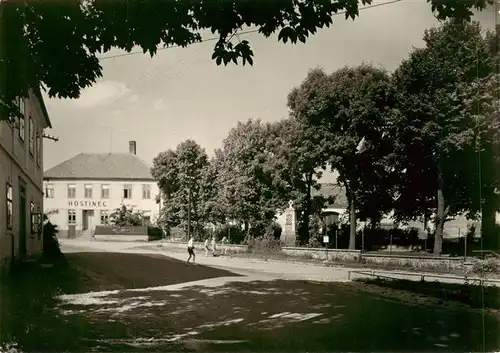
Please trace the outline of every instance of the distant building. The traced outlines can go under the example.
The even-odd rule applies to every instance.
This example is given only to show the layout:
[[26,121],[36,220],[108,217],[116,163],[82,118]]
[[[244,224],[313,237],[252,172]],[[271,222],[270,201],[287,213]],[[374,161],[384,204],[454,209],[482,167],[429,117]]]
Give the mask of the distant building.
[[[345,220],[348,215],[348,201],[344,188],[334,184],[328,183],[321,183],[321,187],[320,190],[313,190],[312,197],[321,195],[325,197],[333,197],[334,201],[326,206],[322,213],[326,216],[333,216],[334,218],[343,217]],[[481,227],[475,222],[467,220],[465,216],[457,216],[445,222],[443,238],[446,239],[455,239],[466,234],[473,225]],[[405,229],[412,228],[417,230],[420,238],[425,238],[427,235],[423,222],[411,221],[406,225],[398,226]],[[381,227],[387,229],[397,227],[392,218],[392,213],[384,215],[381,221]],[[476,229],[476,237],[480,233],[480,229]],[[430,221],[428,225],[432,231],[433,227]],[[358,227],[363,227],[363,222],[359,222]]]
[[150,166],[136,155],[136,141],[129,141],[129,153],[81,153],[70,159],[48,170],[43,174],[45,195],[44,212],[49,215],[50,221],[59,226],[59,237],[72,236],[71,231],[75,232],[74,236],[91,234],[97,225],[106,225],[111,213],[120,206],[124,205],[142,214],[145,221],[157,219],[159,212],[159,204],[155,201],[159,191],[157,184],[150,173]]
[[5,120],[0,121],[0,258],[0,268],[14,259],[22,260],[33,255],[40,254],[43,248],[41,229],[42,224],[41,215],[43,208],[43,130],[51,125],[43,99],[39,91],[35,92],[31,91],[26,99],[18,99],[15,103],[24,115],[22,119],[9,122]]

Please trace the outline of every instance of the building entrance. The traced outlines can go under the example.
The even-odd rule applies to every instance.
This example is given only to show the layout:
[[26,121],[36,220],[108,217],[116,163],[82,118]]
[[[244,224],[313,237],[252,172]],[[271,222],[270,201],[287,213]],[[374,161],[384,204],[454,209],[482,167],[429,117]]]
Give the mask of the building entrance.
[[93,228],[94,222],[94,210],[83,210],[83,214],[82,230],[90,230]]
[[26,223],[26,184],[19,178],[19,201],[20,199],[19,206],[19,256],[21,260],[25,259],[27,255],[27,249],[26,228],[27,230]]

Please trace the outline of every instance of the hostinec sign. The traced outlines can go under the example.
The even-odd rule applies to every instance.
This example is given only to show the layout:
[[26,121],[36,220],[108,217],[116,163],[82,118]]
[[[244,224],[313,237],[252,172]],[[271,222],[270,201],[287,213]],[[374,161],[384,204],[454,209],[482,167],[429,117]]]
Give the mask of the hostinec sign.
[[78,208],[76,207],[85,208],[85,207],[92,208],[107,208],[108,206],[108,202],[106,201],[99,201],[87,200],[83,201],[79,200],[68,200],[68,207]]

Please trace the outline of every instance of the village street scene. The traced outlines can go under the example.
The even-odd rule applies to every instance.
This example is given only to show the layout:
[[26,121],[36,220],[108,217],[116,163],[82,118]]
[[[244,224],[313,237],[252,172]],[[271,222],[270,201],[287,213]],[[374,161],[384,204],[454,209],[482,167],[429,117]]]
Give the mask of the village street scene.
[[288,351],[492,352],[500,349],[500,1],[377,0],[248,2],[239,0],[177,2],[145,0],[32,2],[0,1],[0,257],[0,353],[47,352],[131,352]]

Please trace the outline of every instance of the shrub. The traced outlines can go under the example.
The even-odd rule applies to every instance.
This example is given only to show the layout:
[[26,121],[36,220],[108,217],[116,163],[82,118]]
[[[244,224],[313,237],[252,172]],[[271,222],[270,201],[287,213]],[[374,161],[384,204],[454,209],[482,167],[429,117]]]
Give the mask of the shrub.
[[497,259],[493,258],[494,257],[489,257],[483,260],[479,260],[473,265],[472,272],[478,274],[498,273],[500,269],[500,265]]
[[319,248],[323,247],[322,243],[319,241],[317,237],[311,237],[308,242],[307,247],[314,248]]
[[148,237],[148,241],[154,241],[163,239],[163,232],[161,228],[157,227],[153,227],[149,226],[148,228],[147,226]]
[[220,241],[224,236],[228,238],[231,243],[236,244],[240,244],[244,239],[246,234],[245,233],[240,226],[236,225],[228,224],[222,224],[224,225],[217,226],[215,230],[214,235],[217,241]]
[[60,249],[60,245],[57,237],[58,229],[57,225],[52,224],[47,218],[44,224],[42,232],[43,240],[43,257],[47,259],[57,259],[62,257],[62,253]]
[[271,236],[265,236],[260,237],[252,239],[251,244],[249,244],[249,249],[254,253],[260,253],[264,254],[275,253],[280,251],[282,245],[280,241]]
[[282,232],[282,228],[280,224],[276,222],[272,222],[266,229],[265,235],[268,237],[271,237],[277,240],[280,240]]

